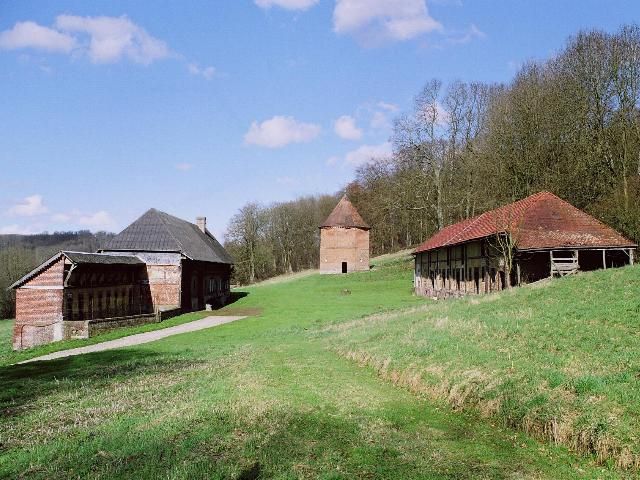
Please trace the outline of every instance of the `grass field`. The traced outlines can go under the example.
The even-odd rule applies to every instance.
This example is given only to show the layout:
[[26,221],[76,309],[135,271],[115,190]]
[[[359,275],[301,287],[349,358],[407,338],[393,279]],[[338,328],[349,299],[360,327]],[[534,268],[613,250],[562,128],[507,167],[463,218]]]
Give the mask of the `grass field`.
[[339,324],[325,329],[320,335],[327,338],[326,345],[343,356],[372,367],[383,377],[416,393],[447,402],[458,410],[470,407],[486,416],[526,431],[541,439],[569,446],[576,452],[595,454],[601,462],[611,462],[622,468],[640,468],[640,267],[628,267],[621,269],[593,272],[485,297],[443,302],[412,313],[384,315]]
[[[246,289],[248,295],[224,310],[229,313],[252,312],[255,316],[234,323],[131,348],[18,366],[5,365],[14,357],[3,350],[0,371],[0,478],[328,478],[619,478],[625,472],[596,464],[594,457],[576,457],[560,446],[537,441],[504,425],[497,413],[486,419],[472,409],[457,412],[449,405],[450,399],[395,385],[408,386],[392,372],[415,371],[414,361],[432,362],[439,369],[457,370],[451,362],[468,351],[485,355],[473,361],[478,372],[485,372],[482,358],[500,365],[497,354],[484,353],[471,330],[457,333],[457,350],[448,342],[431,342],[431,333],[453,331],[453,310],[444,326],[432,320],[447,308],[469,313],[469,322],[482,323],[494,304],[509,302],[515,309],[517,294],[502,299],[440,305],[411,296],[411,266],[400,258],[390,258],[371,272],[338,276],[312,275]],[[2,349],[10,340],[10,328],[0,323]],[[441,345],[451,350],[440,358],[427,356]],[[504,333],[517,339],[521,324]],[[515,369],[523,358],[511,351]],[[377,358],[390,359],[386,369],[377,364]],[[429,381],[426,364],[419,381]],[[46,353],[38,349],[25,355]],[[537,295],[533,289],[521,295]],[[487,373],[498,369],[488,364]],[[511,381],[520,380],[514,371]]]
[[9,320],[0,320],[0,366],[13,364],[28,359],[58,351],[102,342],[140,333],[166,328],[199,319],[211,315],[211,312],[200,311],[202,312],[193,312],[170,319],[160,323],[154,323],[132,327],[121,328],[104,332],[88,339],[78,339],[55,342],[50,344],[32,348],[22,351],[13,351],[11,340],[13,321]]

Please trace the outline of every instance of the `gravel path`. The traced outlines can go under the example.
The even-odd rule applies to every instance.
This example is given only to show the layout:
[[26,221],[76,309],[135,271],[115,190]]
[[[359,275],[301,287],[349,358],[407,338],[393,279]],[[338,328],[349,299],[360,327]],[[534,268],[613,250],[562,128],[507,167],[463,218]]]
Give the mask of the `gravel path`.
[[211,316],[199,320],[163,329],[133,335],[92,345],[60,351],[30,359],[18,363],[20,364],[38,361],[50,360],[89,353],[102,351],[125,347],[128,347],[155,341],[178,334],[196,331],[208,328],[246,318],[245,316]]

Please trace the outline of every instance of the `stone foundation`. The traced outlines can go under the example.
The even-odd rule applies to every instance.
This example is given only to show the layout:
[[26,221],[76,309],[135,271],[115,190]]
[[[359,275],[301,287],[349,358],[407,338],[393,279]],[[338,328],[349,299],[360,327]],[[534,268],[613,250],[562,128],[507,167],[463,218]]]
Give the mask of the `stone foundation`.
[[151,323],[157,323],[161,320],[154,314],[145,314],[143,315],[111,318],[86,321],[87,327],[88,337],[94,336],[98,333],[118,328],[136,326]]

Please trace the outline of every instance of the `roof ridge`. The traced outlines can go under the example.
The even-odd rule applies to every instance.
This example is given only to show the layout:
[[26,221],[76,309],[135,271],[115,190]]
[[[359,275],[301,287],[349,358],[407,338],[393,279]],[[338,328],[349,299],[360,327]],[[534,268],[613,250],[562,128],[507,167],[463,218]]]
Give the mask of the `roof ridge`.
[[[165,227],[166,230],[171,237],[177,244],[178,245],[181,252],[184,253],[184,247],[182,243],[178,240],[169,227],[168,224],[163,217],[163,215],[172,216],[164,212],[160,211],[154,209],[160,220]],[[185,220],[179,219],[180,220],[184,221]],[[176,218],[178,217],[173,217]],[[189,223],[191,222],[186,222]]]
[[64,253],[84,254],[89,255],[111,255],[110,253],[100,252],[89,252],[70,250],[62,250],[59,252]]
[[[548,191],[541,191],[510,203],[484,212],[472,218],[470,223],[443,245],[449,245],[454,239],[459,237],[471,228],[484,216],[501,210],[509,208],[513,209],[517,204],[523,204],[528,200],[533,200],[533,204],[536,204],[545,197],[550,195],[555,198],[561,199]],[[530,208],[534,205],[532,205],[527,208]]]

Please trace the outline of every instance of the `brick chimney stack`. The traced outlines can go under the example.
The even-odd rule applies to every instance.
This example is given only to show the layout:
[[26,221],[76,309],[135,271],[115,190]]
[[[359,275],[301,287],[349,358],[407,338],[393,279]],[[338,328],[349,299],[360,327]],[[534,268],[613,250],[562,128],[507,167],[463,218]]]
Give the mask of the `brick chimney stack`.
[[204,233],[206,233],[206,217],[202,216],[200,217],[196,217],[196,224],[200,230]]

